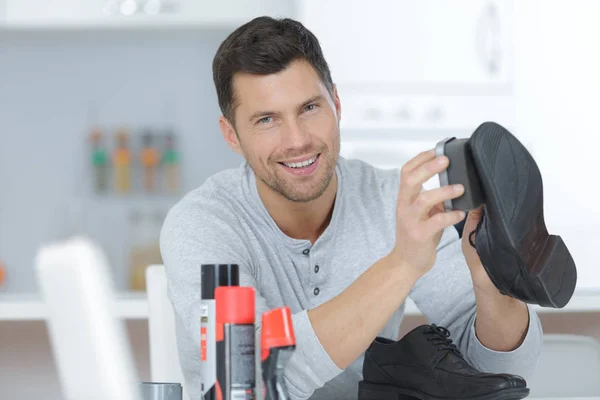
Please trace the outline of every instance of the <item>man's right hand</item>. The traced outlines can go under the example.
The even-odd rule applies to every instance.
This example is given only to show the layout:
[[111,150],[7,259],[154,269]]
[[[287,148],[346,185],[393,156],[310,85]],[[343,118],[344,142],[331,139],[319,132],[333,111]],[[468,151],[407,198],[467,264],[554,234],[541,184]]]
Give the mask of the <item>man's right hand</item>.
[[449,161],[446,156],[435,157],[435,150],[429,150],[421,153],[406,163],[402,168],[396,215],[396,237],[395,246],[390,255],[398,263],[411,271],[417,278],[428,272],[434,265],[436,258],[436,250],[445,228],[455,225],[465,218],[465,213],[461,211],[444,212],[443,201],[460,197],[464,191],[463,185],[451,185],[425,191],[422,185],[434,176],[448,167]]

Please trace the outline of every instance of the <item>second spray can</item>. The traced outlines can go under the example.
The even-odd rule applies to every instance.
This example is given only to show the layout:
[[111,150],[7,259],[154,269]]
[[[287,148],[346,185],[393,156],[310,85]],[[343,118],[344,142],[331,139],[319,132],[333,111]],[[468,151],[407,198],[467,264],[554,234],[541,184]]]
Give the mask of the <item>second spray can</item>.
[[216,332],[217,344],[217,400],[256,400],[255,339],[255,293],[253,287],[218,287],[215,292],[217,311],[217,328]]

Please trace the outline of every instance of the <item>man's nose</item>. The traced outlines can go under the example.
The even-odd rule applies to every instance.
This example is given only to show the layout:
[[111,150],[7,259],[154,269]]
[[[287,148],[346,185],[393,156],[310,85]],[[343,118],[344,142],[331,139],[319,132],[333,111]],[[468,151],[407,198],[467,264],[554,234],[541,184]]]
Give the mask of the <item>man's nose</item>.
[[285,147],[290,148],[299,148],[306,147],[310,141],[310,136],[308,132],[298,121],[294,119],[285,123],[283,131],[283,140]]

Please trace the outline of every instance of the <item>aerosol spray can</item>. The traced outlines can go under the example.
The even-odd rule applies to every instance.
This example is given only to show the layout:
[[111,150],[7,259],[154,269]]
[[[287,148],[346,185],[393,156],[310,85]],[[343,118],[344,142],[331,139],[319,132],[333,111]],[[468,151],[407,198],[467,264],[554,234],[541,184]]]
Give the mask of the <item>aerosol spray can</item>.
[[265,387],[265,400],[289,400],[290,396],[284,378],[284,371],[287,364],[295,349],[296,344],[290,309],[289,307],[282,307],[262,313],[261,336],[261,356],[262,376]]
[[201,305],[200,346],[200,369],[202,381],[202,386],[201,391],[203,400],[217,400],[216,383],[217,383],[216,348],[216,313],[215,290],[220,286],[239,286],[239,267],[235,264],[203,264],[201,267]]
[[230,287],[220,286],[215,291],[215,295],[217,311],[217,325],[216,329],[217,345],[217,400],[256,400],[255,382],[256,377],[255,358],[255,290],[251,287]]

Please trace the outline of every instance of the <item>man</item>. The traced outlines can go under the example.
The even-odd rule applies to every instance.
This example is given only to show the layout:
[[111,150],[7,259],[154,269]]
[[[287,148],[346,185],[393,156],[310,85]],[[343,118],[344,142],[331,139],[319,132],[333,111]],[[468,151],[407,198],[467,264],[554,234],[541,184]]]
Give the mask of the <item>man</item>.
[[448,327],[454,341],[472,364],[482,370],[531,376],[540,349],[542,330],[536,313],[524,303],[500,294],[491,282],[468,238],[481,216],[480,209],[468,214],[461,241],[454,226],[465,218],[464,212],[443,212],[442,201],[460,196],[465,188],[449,186],[425,191],[421,185],[447,167],[449,160],[430,151],[418,155],[398,170],[379,170],[363,162],[339,158],[341,103],[317,39],[297,21],[260,17],[240,27],[221,44],[213,61],[214,81],[222,114],[218,124],[228,145],[247,160],[240,168],[220,172],[183,198],[168,214],[161,235],[161,247],[168,278],[168,291],[176,313],[179,352],[188,390],[194,399],[200,398],[199,345],[200,264],[208,263],[237,263],[240,267],[240,285],[256,288],[257,326],[264,311],[286,305],[292,309],[297,348],[286,369],[286,380],[293,399],[356,399],[364,352],[377,335],[398,340],[405,300],[409,295],[430,322]]

